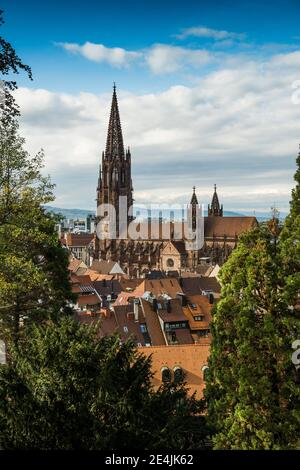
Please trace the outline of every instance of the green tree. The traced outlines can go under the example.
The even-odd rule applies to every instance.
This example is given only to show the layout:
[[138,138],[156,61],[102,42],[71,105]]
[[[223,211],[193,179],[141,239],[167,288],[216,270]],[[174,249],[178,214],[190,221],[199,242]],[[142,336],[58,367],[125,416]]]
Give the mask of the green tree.
[[15,119],[0,123],[0,321],[0,335],[5,338],[13,338],[15,342],[19,339],[20,326],[27,321],[39,321],[50,317],[55,318],[63,313],[70,313],[69,303],[74,300],[71,290],[67,268],[68,264],[68,256],[65,249],[60,245],[55,227],[57,221],[53,215],[46,213],[42,205],[54,199],[52,192],[53,186],[48,178],[41,175],[43,153],[41,152],[32,158],[24,149],[24,139],[19,136],[17,123]]
[[[60,244],[55,229],[56,218],[52,215],[46,214],[42,206],[53,200],[53,186],[48,177],[42,176],[43,151],[32,158],[24,149],[24,139],[19,136],[17,118],[20,112],[11,93],[17,87],[16,82],[11,80],[4,80],[0,105],[0,334],[1,338],[19,340],[20,326],[27,321],[39,321],[50,316],[54,318],[64,313],[70,313],[68,302],[74,300],[71,290],[67,270],[68,256]],[[0,73],[4,76],[18,73],[23,70],[31,77],[31,69],[20,60],[13,47],[0,35]],[[0,11],[0,27],[3,23],[2,11]]]
[[[286,219],[280,235],[280,247],[282,258],[284,282],[284,291],[287,301],[291,307],[295,307],[299,303],[300,291],[300,152],[297,158],[297,170],[294,177],[296,184],[295,188],[292,191],[292,199],[290,203],[290,212]],[[295,339],[300,339],[299,331],[295,330]],[[298,332],[298,337],[296,336]]]
[[152,375],[150,370],[151,360],[138,352],[131,340],[122,345],[118,336],[105,337],[100,339],[97,325],[88,327],[68,318],[63,318],[58,325],[50,321],[42,325],[31,325],[26,334],[27,340],[11,350],[11,361],[0,369],[0,449],[124,449],[131,447],[142,449],[167,448],[184,449],[203,446],[207,433],[204,418],[198,415],[202,405],[193,397],[188,397],[184,384],[171,384],[156,391],[151,386]]
[[222,288],[221,300],[214,309],[212,323],[212,342],[206,395],[210,420],[215,428],[216,434],[213,438],[215,449],[282,449],[293,448],[299,432],[299,389],[296,382],[295,368],[291,361],[291,346],[296,331],[300,338],[299,315],[290,307],[285,294],[282,264],[282,253],[279,245],[277,224],[275,219],[265,226],[260,226],[242,236],[236,249],[225,264],[220,273]]

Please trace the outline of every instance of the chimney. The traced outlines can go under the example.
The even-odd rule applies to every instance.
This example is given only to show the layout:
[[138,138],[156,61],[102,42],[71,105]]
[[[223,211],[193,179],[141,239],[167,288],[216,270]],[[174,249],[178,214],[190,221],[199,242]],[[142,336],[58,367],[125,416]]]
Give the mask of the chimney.
[[158,309],[158,305],[157,300],[155,297],[153,300],[153,305],[152,303],[153,309],[156,313]]
[[134,299],[134,318],[135,322],[138,322],[139,318],[138,320],[139,313],[138,311],[139,305],[139,299]]
[[167,313],[171,313],[171,301],[169,298],[167,301]]
[[213,293],[209,293],[208,296],[209,302],[210,304],[214,304],[214,297]]

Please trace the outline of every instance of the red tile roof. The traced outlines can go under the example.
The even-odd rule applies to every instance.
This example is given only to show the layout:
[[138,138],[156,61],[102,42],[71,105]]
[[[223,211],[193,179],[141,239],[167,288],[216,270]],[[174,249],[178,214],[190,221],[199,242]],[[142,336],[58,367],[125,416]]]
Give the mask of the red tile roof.
[[205,217],[204,226],[204,237],[212,238],[215,234],[216,237],[224,237],[224,233],[228,238],[234,238],[242,233],[247,231],[251,229],[257,225],[257,221],[255,217],[248,217],[244,216],[240,217],[217,217],[211,216]]
[[171,330],[176,332],[176,337],[179,344],[194,344],[194,341],[188,328],[183,328],[179,329]]
[[147,291],[152,293],[156,297],[157,297],[163,294],[167,294],[172,298],[176,298],[177,293],[182,292],[182,290],[177,279],[173,278],[164,278],[166,279],[145,280],[136,288],[134,292],[137,297],[141,296]]
[[70,260],[69,264],[68,269],[73,272],[77,272],[76,271],[79,267],[81,265],[82,261],[75,258],[74,258]]
[[[210,304],[208,298],[205,296],[197,295],[187,297],[188,302],[187,306],[183,307],[183,312],[186,317],[189,321],[189,325],[191,330],[193,331],[197,330],[208,329],[210,325],[211,319],[211,314],[212,304]],[[199,321],[194,318],[198,316],[202,316],[203,320]]]
[[135,296],[133,292],[120,292],[118,296],[113,305],[114,307],[117,306],[124,306],[129,304],[131,299],[135,298]]
[[91,243],[94,238],[94,234],[84,233],[78,233],[80,234],[74,233],[67,233],[66,236],[66,244],[71,247],[86,247]]
[[139,321],[135,321],[133,310],[132,306],[126,306],[118,306],[114,307],[114,311],[117,325],[118,325],[118,330],[120,333],[122,340],[125,341],[130,337],[133,337],[138,344],[145,346],[145,341],[141,330]]
[[[180,300],[178,299],[171,299],[170,302],[170,312],[169,312],[164,308],[160,309],[159,308],[157,313],[164,323],[165,322],[179,322],[186,321],[187,319],[183,312]],[[159,298],[157,300],[159,304],[161,302]]]
[[71,282],[75,284],[84,285],[92,285],[92,281],[89,275],[78,275],[72,274],[71,277]]
[[206,291],[210,290],[214,293],[220,294],[221,290],[221,285],[215,277],[209,277],[199,276],[197,277],[184,277],[180,279],[180,284],[183,291],[186,295],[197,295],[202,293],[202,291]]
[[101,302],[101,301],[97,295],[95,294],[91,294],[89,295],[82,295],[78,296],[77,302],[80,307],[91,305],[95,305],[99,304],[99,307]]
[[147,327],[151,340],[152,345],[159,345],[166,344],[165,338],[162,331],[159,319],[156,312],[153,309],[152,305],[146,300],[141,298],[140,300],[142,309],[145,319]]

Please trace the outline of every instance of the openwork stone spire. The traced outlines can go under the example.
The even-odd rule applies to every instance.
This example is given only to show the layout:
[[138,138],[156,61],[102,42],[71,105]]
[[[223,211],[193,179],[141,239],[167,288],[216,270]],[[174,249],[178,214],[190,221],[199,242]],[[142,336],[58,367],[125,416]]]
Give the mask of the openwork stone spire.
[[214,193],[212,199],[211,205],[208,205],[208,215],[211,216],[223,216],[223,204],[221,207],[220,205],[218,197],[216,187],[216,183],[214,186]]
[[190,204],[193,205],[195,204],[198,205],[198,202],[197,197],[195,191],[196,187],[195,189],[195,186],[193,186],[193,192]]
[[110,116],[108,130],[106,146],[105,155],[106,159],[114,159],[115,157],[124,158],[124,149],[122,132],[118,106],[117,96],[116,91],[116,86],[114,82]]

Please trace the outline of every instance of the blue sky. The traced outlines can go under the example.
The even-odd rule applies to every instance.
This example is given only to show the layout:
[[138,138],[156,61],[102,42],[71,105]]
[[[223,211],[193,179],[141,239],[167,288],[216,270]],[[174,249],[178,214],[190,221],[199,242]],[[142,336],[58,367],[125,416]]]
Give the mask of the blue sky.
[[[66,55],[55,43],[63,42],[84,44],[86,41],[103,44],[108,47],[120,47],[131,50],[139,50],[150,47],[156,43],[169,44],[190,47],[197,50],[198,46],[211,48],[214,44],[210,38],[201,38],[188,37],[180,41],[174,36],[182,30],[198,25],[204,25],[216,30],[224,30],[246,35],[248,52],[255,52],[257,46],[277,44],[280,48],[288,43],[293,50],[300,42],[299,22],[300,6],[299,1],[219,1],[122,1],[72,0],[68,1],[48,0],[41,2],[29,0],[2,0],[6,21],[3,32],[12,41],[22,58],[32,66],[34,74],[34,82],[29,84],[21,78],[19,84],[35,87],[44,87],[53,91],[77,92],[82,90],[98,92],[109,88],[114,80],[127,89],[139,93],[159,90],[174,83],[175,76],[166,75],[153,77],[143,66],[126,70],[113,68],[107,65],[81,61],[80,56],[76,61],[72,55]],[[236,52],[238,47],[234,45],[228,49]],[[186,83],[186,78],[181,75],[181,83]],[[267,49],[259,54],[268,54]]]
[[57,206],[93,209],[99,154],[104,147],[112,83],[117,82],[121,116],[126,144],[132,147],[135,197],[137,203],[153,202],[178,203],[186,202],[195,183],[200,201],[208,204],[214,183],[218,184],[221,199],[228,210],[267,211],[274,202],[282,212],[287,210],[300,134],[300,105],[292,96],[299,86],[300,64],[299,1],[172,1],[122,1],[24,1],[4,0],[2,4],[6,22],[2,29],[3,36],[12,43],[23,60],[32,67],[34,79],[33,83],[20,75],[17,97],[22,109],[22,131],[30,151],[34,153],[42,146],[45,151],[46,168],[56,184]]

